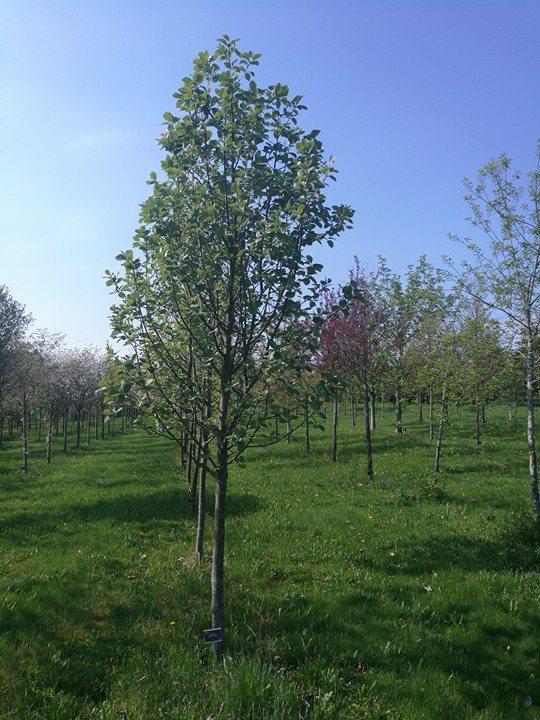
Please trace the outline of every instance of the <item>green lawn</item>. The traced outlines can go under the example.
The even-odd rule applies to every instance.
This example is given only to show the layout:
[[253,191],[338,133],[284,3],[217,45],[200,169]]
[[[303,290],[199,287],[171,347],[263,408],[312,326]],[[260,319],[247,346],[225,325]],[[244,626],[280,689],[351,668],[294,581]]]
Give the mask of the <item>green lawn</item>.
[[[431,473],[433,449],[412,408],[405,416],[405,438],[392,435],[390,411],[375,432],[375,484],[365,483],[361,432],[344,416],[340,428],[340,459],[335,466],[329,460],[329,435],[315,437],[311,456],[304,452],[302,437],[248,454],[245,467],[231,472],[228,527],[227,572],[230,654],[223,667],[215,664],[202,640],[202,630],[209,626],[209,564],[193,564],[194,521],[188,513],[186,481],[178,474],[175,446],[137,431],[93,444],[92,448],[66,458],[56,455],[50,468],[33,455],[27,477],[18,472],[19,450],[13,438],[0,454],[1,532],[0,717],[21,720],[87,720],[119,718],[125,709],[127,720],[181,719],[194,720],[321,718],[349,719],[507,719],[540,717],[540,612],[539,549],[531,528],[523,416],[513,431],[501,410],[489,409],[484,445],[474,447],[472,413],[451,409],[442,473],[438,484]],[[524,708],[527,695],[533,699],[533,708]]]

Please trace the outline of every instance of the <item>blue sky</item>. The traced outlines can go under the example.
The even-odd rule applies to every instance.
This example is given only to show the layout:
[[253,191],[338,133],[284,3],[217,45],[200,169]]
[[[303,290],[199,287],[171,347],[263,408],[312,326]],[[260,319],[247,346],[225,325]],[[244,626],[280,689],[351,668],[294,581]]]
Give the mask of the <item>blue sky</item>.
[[148,193],[147,174],[159,166],[160,154],[155,143],[164,111],[172,109],[172,95],[200,49],[212,49],[219,34],[240,37],[243,47],[261,52],[260,83],[283,82],[304,96],[308,108],[303,125],[322,129],[322,139],[341,173],[331,199],[350,203],[356,210],[355,228],[331,249],[318,253],[330,276],[342,280],[354,254],[370,264],[382,253],[398,271],[424,253],[437,263],[442,253],[455,249],[445,234],[466,231],[462,178],[504,150],[524,169],[532,166],[536,139],[540,137],[540,2],[484,0],[304,1],[138,1],[32,2],[3,0],[0,6],[0,279],[32,312],[38,326],[65,333],[69,343],[104,345],[109,333],[107,315],[111,300],[102,277],[118,252],[130,246],[140,204]]

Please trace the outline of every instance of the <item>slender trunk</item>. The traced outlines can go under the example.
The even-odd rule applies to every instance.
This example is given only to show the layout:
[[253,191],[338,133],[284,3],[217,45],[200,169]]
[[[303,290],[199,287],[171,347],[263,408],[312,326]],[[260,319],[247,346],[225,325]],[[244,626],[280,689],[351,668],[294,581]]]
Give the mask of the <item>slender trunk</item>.
[[395,431],[396,435],[401,436],[403,435],[402,416],[402,407],[401,386],[401,382],[398,380],[396,387],[395,407],[396,427]]
[[78,449],[80,447],[81,429],[81,409],[77,407],[76,414],[76,423],[77,428],[76,430],[77,434],[77,438],[76,445]]
[[351,407],[352,423],[352,427],[355,428],[356,426],[356,400],[354,395],[352,395],[351,398]]
[[533,513],[536,524],[540,519],[540,497],[538,483],[535,429],[534,386],[535,377],[534,366],[534,347],[533,336],[530,328],[528,328],[527,337],[526,374],[526,394],[527,416],[527,437],[528,443],[529,465],[530,487]]
[[418,419],[421,424],[423,421],[423,411],[422,396],[422,392],[419,388],[418,393]]
[[52,438],[53,426],[52,414],[49,414],[48,421],[48,427],[46,439],[46,458],[47,464],[50,464],[51,458],[51,442]]
[[338,415],[338,400],[336,395],[333,401],[333,420],[332,443],[332,461],[335,462],[337,461],[337,437]]
[[[194,438],[194,444],[196,447],[196,456],[194,466],[192,469],[192,474],[190,488],[190,493],[189,504],[191,512],[194,514],[197,500],[197,492],[201,460],[201,442]],[[195,427],[193,432],[196,432]],[[195,446],[193,450],[195,453]]]
[[28,467],[28,415],[26,394],[23,394],[22,403],[21,429],[22,451],[22,466],[21,468],[26,474]]
[[309,406],[308,401],[306,401],[304,410],[305,414],[305,450],[309,453],[311,449],[310,440],[310,435],[309,412]]
[[63,453],[67,455],[67,450],[68,428],[68,411],[64,410],[63,417]]
[[201,431],[200,439],[201,457],[201,464],[198,493],[198,508],[197,527],[195,549],[195,556],[198,561],[202,560],[203,556],[205,526],[206,510],[206,482],[208,459],[209,452],[208,445],[208,424],[211,413],[211,394],[208,388],[209,384],[206,391],[207,396],[204,417],[204,422]]
[[481,411],[480,404],[477,402],[475,406],[476,420],[476,444],[478,448],[481,444]]
[[486,423],[485,412],[485,404],[482,404],[481,407],[481,424],[482,428],[484,428]]
[[289,444],[291,440],[291,425],[290,420],[291,419],[287,418],[286,425],[286,442]]
[[443,388],[441,407],[441,411],[435,456],[435,472],[440,473],[440,462],[443,437],[447,416],[446,407],[447,409],[446,390],[446,383]]
[[91,409],[89,408],[87,412],[86,425],[86,443],[87,447],[90,447],[90,443],[91,417]]
[[429,393],[429,438],[431,442],[434,437],[434,414],[433,391],[433,386],[434,385],[430,384]]
[[365,426],[365,443],[367,467],[367,474],[370,481],[373,480],[372,444],[371,437],[371,416],[373,412],[373,403],[371,402],[369,386],[367,376],[365,376],[363,381],[364,391],[364,404]]
[[376,394],[372,386],[369,390],[369,397],[370,419],[370,430],[376,430]]
[[205,452],[203,452],[202,464],[199,481],[198,496],[198,516],[197,523],[196,544],[195,551],[196,559],[200,561],[203,556],[204,535],[205,527],[206,499],[205,491],[206,487],[207,459]]
[[104,411],[103,404],[101,406],[101,439],[104,439],[105,435],[105,415]]
[[279,435],[279,417],[276,413],[275,418],[275,439],[278,439]]
[[[228,474],[227,465],[227,453],[221,448],[218,452],[218,465],[216,477],[214,521],[214,538],[211,577],[211,602],[212,628],[224,628],[225,622],[224,577],[225,524],[226,512],[226,501]],[[215,657],[221,657],[224,649],[222,643],[213,643]]]

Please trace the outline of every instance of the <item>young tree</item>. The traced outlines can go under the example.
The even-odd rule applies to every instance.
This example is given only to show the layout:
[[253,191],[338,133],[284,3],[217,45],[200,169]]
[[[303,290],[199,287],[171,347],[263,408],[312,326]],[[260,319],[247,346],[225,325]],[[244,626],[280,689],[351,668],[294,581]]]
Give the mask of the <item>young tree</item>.
[[421,257],[416,266],[409,266],[404,279],[397,275],[392,274],[383,262],[380,275],[384,277],[385,302],[391,312],[388,324],[388,338],[389,382],[394,391],[395,399],[396,435],[403,436],[402,403],[404,386],[414,368],[413,358],[411,352],[424,319],[431,315],[440,298],[440,275],[427,261],[425,257]]
[[[224,36],[213,53],[203,52],[196,58],[192,75],[187,77],[176,94],[176,112],[164,114],[166,128],[159,144],[167,153],[162,165],[164,178],[151,174],[152,195],[143,206],[133,249],[121,254],[122,272],[108,275],[120,301],[113,309],[113,334],[131,348],[130,374],[149,398],[159,397],[159,407],[166,407],[172,423],[186,431],[194,424],[204,447],[208,472],[215,480],[214,538],[212,564],[212,621],[215,628],[225,626],[224,570],[226,505],[229,469],[266,425],[273,408],[272,399],[283,376],[297,365],[298,376],[304,368],[304,355],[288,352],[290,348],[316,345],[313,337],[301,330],[301,324],[327,285],[308,251],[312,245],[326,241],[330,243],[351,223],[352,212],[347,206],[327,204],[324,188],[336,177],[331,161],[326,161],[317,131],[305,132],[297,124],[303,107],[301,96],[291,97],[286,86],[279,84],[259,88],[253,75],[260,56],[239,50],[236,41]],[[216,654],[222,653],[222,644],[214,644]]]
[[5,286],[0,286],[0,450],[3,444],[4,405],[7,387],[20,357],[19,350],[26,330],[31,320],[31,316],[27,314],[23,306],[11,297]]
[[499,385],[500,377],[504,364],[504,353],[501,344],[501,331],[499,323],[491,317],[485,305],[475,298],[463,301],[458,340],[463,346],[462,356],[463,360],[460,372],[463,399],[471,401],[475,410],[475,433],[477,446],[481,445],[481,437],[483,413],[485,405],[495,393]]
[[[361,268],[358,259],[355,259],[355,266],[349,273],[350,280],[349,291],[344,295],[343,290],[329,295],[327,301],[330,305],[328,319],[322,328],[320,345],[321,361],[323,368],[332,375],[343,378],[353,389],[359,388],[363,397],[366,459],[368,479],[373,480],[372,433],[373,423],[372,414],[373,404],[371,392],[372,385],[381,363],[381,357],[386,328],[390,313],[384,303],[378,286],[379,272],[369,273]],[[334,401],[334,416],[337,411],[337,401]],[[335,311],[331,312],[331,307],[337,307]],[[354,287],[354,293],[351,298],[351,292]]]
[[470,259],[464,261],[460,270],[447,258],[450,275],[458,279],[460,286],[474,298],[481,301],[489,308],[503,315],[523,338],[525,347],[525,372],[530,490],[534,519],[540,521],[540,498],[538,480],[535,428],[534,392],[535,386],[535,347],[538,339],[540,322],[540,143],[537,149],[537,168],[528,173],[528,183],[522,183],[520,172],[512,171],[510,158],[504,154],[492,160],[477,173],[476,181],[466,179],[464,183],[467,190],[466,200],[471,210],[470,223],[487,237],[487,243],[481,246],[468,237],[460,240],[470,253]]

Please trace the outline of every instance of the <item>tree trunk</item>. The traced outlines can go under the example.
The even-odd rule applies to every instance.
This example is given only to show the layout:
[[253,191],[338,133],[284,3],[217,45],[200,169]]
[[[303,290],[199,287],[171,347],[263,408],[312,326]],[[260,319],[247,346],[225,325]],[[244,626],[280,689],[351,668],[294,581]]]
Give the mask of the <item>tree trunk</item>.
[[534,368],[534,346],[532,333],[529,327],[527,334],[526,377],[526,395],[527,417],[527,437],[528,443],[529,465],[530,487],[533,513],[536,524],[540,519],[540,497],[538,485],[537,464],[535,432],[534,386],[535,375]]
[[50,412],[48,419],[48,429],[46,439],[46,458],[47,464],[50,464],[51,458],[51,446],[53,427],[53,422],[52,415]]
[[305,407],[305,447],[307,452],[309,453],[311,449],[310,440],[310,434],[309,411],[309,405],[306,400]]
[[481,424],[482,428],[484,428],[486,423],[485,412],[485,404],[482,404],[481,407]]
[[77,407],[76,414],[77,438],[76,445],[78,449],[80,447],[81,429],[81,409]]
[[89,408],[87,412],[86,423],[86,447],[90,447],[91,415],[91,408]]
[[364,386],[364,404],[365,426],[365,442],[367,466],[367,474],[370,481],[373,480],[372,446],[371,437],[371,417],[373,410],[373,403],[371,402],[369,384],[366,376],[364,378],[363,384]]
[[[198,483],[201,460],[201,444],[195,436],[192,443],[192,452],[196,452],[195,461],[192,465],[192,469],[190,483],[190,493],[189,504],[190,510],[193,514],[196,508]],[[193,428],[195,435],[196,433],[196,427]]]
[[476,418],[476,444],[478,448],[481,444],[481,410],[480,403],[477,402],[475,406]]
[[423,421],[423,412],[422,395],[422,391],[418,389],[418,419],[421,424]]
[[333,401],[333,419],[332,442],[332,461],[337,463],[337,436],[338,414],[338,400],[336,395]]
[[206,510],[206,480],[209,450],[208,447],[208,434],[207,427],[209,419],[211,415],[211,398],[210,393],[207,389],[207,400],[205,410],[204,422],[201,430],[200,443],[201,455],[201,463],[198,493],[198,508],[197,527],[195,549],[196,560],[201,561],[203,556]]
[[[220,440],[221,448],[218,448],[218,465],[216,477],[214,521],[214,539],[212,559],[211,582],[211,604],[212,628],[224,628],[225,622],[224,577],[225,522],[226,514],[226,501],[228,474],[228,462],[226,446],[226,441]],[[213,643],[214,654],[218,659],[224,652],[223,643]]]
[[21,469],[26,473],[28,468],[28,416],[26,395],[23,393],[22,406],[21,429],[22,451],[22,465]]
[[376,399],[375,392],[372,386],[369,390],[369,406],[370,414],[369,418],[370,422],[370,430],[373,431],[376,429]]
[[287,444],[290,444],[291,438],[291,425],[290,420],[291,419],[287,418],[286,423],[286,440]]
[[67,455],[67,449],[68,427],[68,411],[64,411],[63,416],[63,453]]
[[441,407],[441,414],[440,418],[438,434],[436,446],[435,459],[435,472],[438,473],[440,472],[440,461],[442,448],[442,444],[445,425],[447,416],[446,407],[447,403],[446,396],[446,384],[443,389]]
[[352,427],[355,428],[356,426],[356,406],[355,397],[353,394],[351,397],[351,405],[352,423]]
[[434,437],[434,415],[433,392],[433,386],[434,385],[430,384],[429,393],[429,438],[431,442]]
[[402,405],[401,388],[401,384],[398,380],[396,387],[395,407],[396,425],[395,433],[399,436],[403,436],[402,415]]

